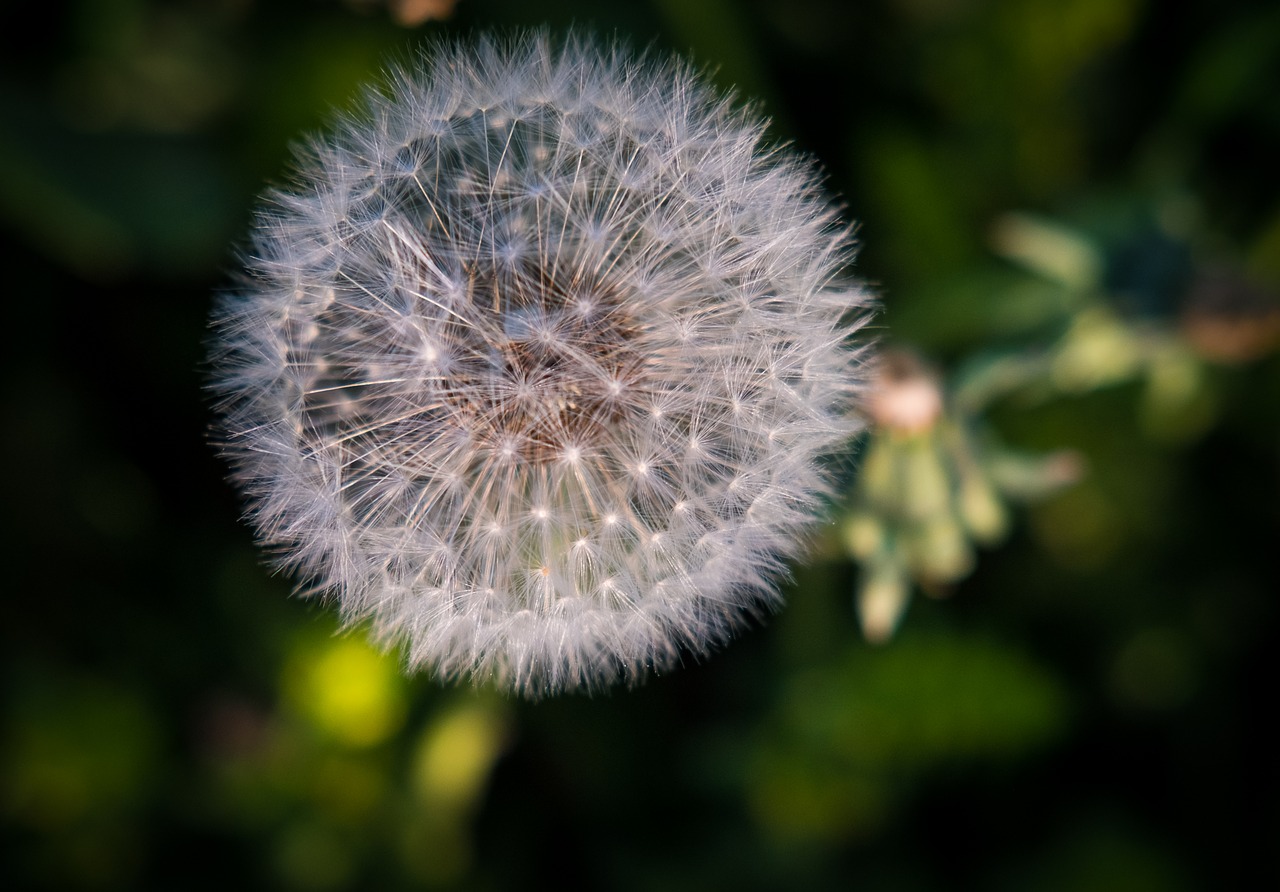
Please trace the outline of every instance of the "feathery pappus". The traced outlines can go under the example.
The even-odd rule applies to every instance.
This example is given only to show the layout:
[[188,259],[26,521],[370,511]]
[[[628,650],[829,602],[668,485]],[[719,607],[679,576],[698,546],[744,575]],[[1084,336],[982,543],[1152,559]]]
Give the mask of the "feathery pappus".
[[300,152],[293,185],[271,192],[260,209],[238,287],[222,297],[214,322],[218,434],[261,541],[313,591],[332,594],[349,622],[368,621],[378,639],[403,646],[409,665],[447,677],[484,679],[529,696],[635,680],[722,643],[745,619],[777,605],[777,583],[821,513],[831,485],[825,462],[861,428],[855,410],[867,387],[868,346],[855,340],[872,304],[867,290],[846,275],[853,244],[812,163],[765,140],[765,123],[713,88],[690,64],[576,36],[538,34],[440,44],[366,93],[361,106]]

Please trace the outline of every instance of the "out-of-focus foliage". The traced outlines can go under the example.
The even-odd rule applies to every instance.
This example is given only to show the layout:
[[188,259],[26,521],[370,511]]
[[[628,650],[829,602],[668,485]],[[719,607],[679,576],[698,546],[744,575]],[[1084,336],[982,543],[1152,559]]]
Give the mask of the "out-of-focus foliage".
[[894,814],[894,804],[931,772],[948,767],[974,767],[984,761],[1015,758],[1058,734],[1067,716],[1066,697],[1059,683],[1034,662],[1001,643],[966,635],[908,635],[887,653],[878,656],[864,649],[850,650],[834,661],[789,676],[772,713],[759,727],[760,738],[746,789],[754,811],[767,831],[784,839],[812,837],[838,840],[846,836],[867,837]]
[[[1053,302],[1042,307],[1034,330],[1046,333],[978,349],[944,383],[933,379],[910,354],[890,350],[885,357],[877,396],[868,408],[874,424],[845,524],[846,551],[864,567],[857,598],[865,636],[876,641],[887,639],[906,610],[912,580],[935,592],[970,575],[978,546],[998,545],[1009,533],[1011,502],[1041,499],[1078,480],[1084,470],[1078,456],[1065,450],[1038,457],[1020,456],[1002,445],[984,418],[995,402],[1017,397],[1023,405],[1070,398],[1135,382],[1141,389],[1133,400],[1141,434],[1156,442],[1183,443],[1206,434],[1217,418],[1221,396],[1210,380],[1214,365],[1250,363],[1280,346],[1280,295],[1235,273],[1237,280],[1196,282],[1187,288],[1179,315],[1137,312],[1124,303],[1140,296],[1123,290],[1121,276],[1133,274],[1088,237],[1016,213],[997,218],[992,229],[993,251],[1021,265],[1056,290]],[[1152,248],[1155,283],[1141,283],[1165,292],[1182,288],[1182,278],[1195,273],[1189,245],[1166,236]],[[1105,277],[1109,269],[1116,282],[1109,287]],[[1147,295],[1167,301],[1171,294]]]
[[[0,31],[0,215],[6,264],[3,490],[10,566],[0,638],[0,885],[7,889],[338,888],[1144,889],[1249,888],[1274,871],[1267,858],[1277,817],[1265,743],[1278,589],[1273,555],[1280,521],[1280,8],[1269,2],[1157,3],[1138,0],[718,0],[706,3],[357,0],[82,0],[31,8]],[[764,105],[779,134],[820,158],[860,227],[859,273],[882,284],[885,390],[848,491],[810,566],[798,567],[785,611],[708,661],[606,696],[525,704],[411,677],[263,570],[205,438],[200,365],[211,292],[223,284],[258,190],[281,177],[288,144],[347,102],[388,53],[411,53],[422,40],[471,28],[577,24],[693,56]]]

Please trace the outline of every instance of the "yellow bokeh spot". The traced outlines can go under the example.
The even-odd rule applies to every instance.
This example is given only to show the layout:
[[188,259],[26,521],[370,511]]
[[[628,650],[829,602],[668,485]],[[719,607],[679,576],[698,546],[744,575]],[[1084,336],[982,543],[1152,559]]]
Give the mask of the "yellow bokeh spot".
[[470,703],[455,708],[432,721],[424,731],[416,751],[413,770],[414,789],[423,800],[439,807],[459,809],[473,805],[483,790],[493,766],[506,745],[508,732],[506,719],[493,707],[478,703]]
[[284,686],[286,695],[295,709],[321,730],[350,746],[363,747],[381,743],[401,728],[405,715],[405,704],[401,678],[393,660],[378,653],[362,642],[351,638],[330,640],[322,648],[307,648],[294,659],[288,668]]

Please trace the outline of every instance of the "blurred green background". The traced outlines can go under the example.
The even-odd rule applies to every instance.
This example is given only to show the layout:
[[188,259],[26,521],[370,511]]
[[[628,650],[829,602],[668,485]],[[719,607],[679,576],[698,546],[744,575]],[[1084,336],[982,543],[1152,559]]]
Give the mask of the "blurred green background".
[[[1280,838],[1271,736],[1280,508],[1280,3],[1130,0],[645,0],[611,4],[525,0],[191,0],[88,0],[6,9],[0,56],[0,222],[4,263],[3,489],[9,576],[0,621],[0,885],[7,889],[386,889],[419,888],[1176,890],[1242,888],[1278,878],[1273,847]],[[864,467],[810,565],[797,568],[784,611],[713,657],[627,691],[531,704],[399,674],[396,657],[382,657],[265,569],[204,434],[210,417],[200,385],[206,317],[263,186],[284,176],[289,143],[320,124],[383,64],[440,34],[543,24],[579,27],[693,55],[773,118],[775,135],[819,159],[865,242],[857,267],[885,296],[878,334],[911,375],[932,382],[944,408],[921,425],[882,423],[864,449]]]

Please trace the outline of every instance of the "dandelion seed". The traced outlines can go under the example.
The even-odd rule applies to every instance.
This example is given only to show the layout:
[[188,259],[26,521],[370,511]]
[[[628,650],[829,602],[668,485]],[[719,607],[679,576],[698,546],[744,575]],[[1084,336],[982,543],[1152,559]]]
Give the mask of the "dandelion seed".
[[296,187],[271,194],[259,213],[242,288],[223,299],[214,324],[221,437],[260,538],[311,590],[335,595],[346,621],[369,621],[380,640],[403,644],[410,664],[444,676],[484,679],[530,696],[632,680],[720,644],[746,619],[778,604],[777,579],[820,513],[830,484],[822,462],[859,429],[853,409],[865,392],[866,350],[850,342],[866,315],[870,297],[842,272],[853,250],[809,163],[765,143],[762,123],[712,89],[685,63],[541,35],[445,45],[366,96],[364,110],[313,143],[298,164]]

